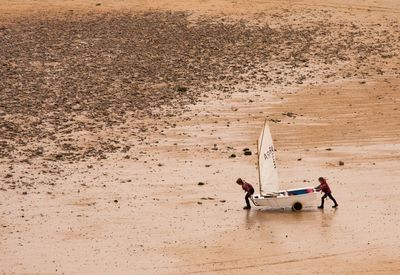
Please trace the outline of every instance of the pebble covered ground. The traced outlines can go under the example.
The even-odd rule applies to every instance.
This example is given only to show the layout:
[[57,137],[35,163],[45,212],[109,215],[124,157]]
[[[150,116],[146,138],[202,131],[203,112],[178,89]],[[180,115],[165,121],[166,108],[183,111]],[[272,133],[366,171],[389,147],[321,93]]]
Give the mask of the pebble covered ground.
[[[224,98],[237,90],[246,92],[256,85],[268,89],[320,83],[321,79],[328,81],[347,78],[365,78],[372,71],[382,74],[389,68],[383,68],[386,59],[398,58],[400,39],[398,22],[368,25],[344,21],[339,23],[330,19],[332,15],[327,11],[323,13],[310,10],[306,20],[292,16],[289,12],[266,18],[261,14],[251,21],[208,16],[194,18],[187,12],[153,12],[133,14],[121,14],[113,13],[79,16],[72,14],[47,19],[31,18],[0,26],[0,156],[5,160],[28,161],[33,158],[44,158],[56,160],[77,160],[90,157],[106,157],[106,153],[126,150],[132,145],[106,138],[94,140],[88,145],[82,145],[79,141],[79,133],[96,132],[122,124],[127,121],[140,121],[144,119],[163,120],[166,127],[171,126],[168,117],[180,115],[188,105],[197,103],[201,95],[220,93]],[[140,139],[146,139],[147,127],[124,129]]]

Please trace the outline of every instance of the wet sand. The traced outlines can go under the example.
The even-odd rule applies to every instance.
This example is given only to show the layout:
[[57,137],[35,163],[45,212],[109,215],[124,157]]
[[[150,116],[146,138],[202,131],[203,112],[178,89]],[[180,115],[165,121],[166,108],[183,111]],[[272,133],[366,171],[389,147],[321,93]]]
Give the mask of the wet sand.
[[[0,254],[0,271],[4,274],[193,274],[274,274],[395,274],[399,272],[399,192],[400,106],[399,9],[395,2],[353,1],[287,1],[137,1],[133,4],[124,1],[102,2],[78,1],[0,1],[0,178]],[[329,200],[324,211],[313,210],[297,213],[257,209],[242,211],[244,194],[234,182],[238,176],[257,184],[256,140],[265,118],[269,120],[277,151],[281,188],[316,186],[318,176],[326,176],[340,207],[334,211]],[[254,154],[245,157],[243,148],[249,148]]]

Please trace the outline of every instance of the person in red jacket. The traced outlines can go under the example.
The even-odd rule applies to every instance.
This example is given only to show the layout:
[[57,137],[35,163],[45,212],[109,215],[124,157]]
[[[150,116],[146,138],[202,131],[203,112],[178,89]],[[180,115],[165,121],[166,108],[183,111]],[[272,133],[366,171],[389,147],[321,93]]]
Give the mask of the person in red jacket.
[[328,197],[334,202],[334,206],[332,206],[332,208],[336,208],[338,205],[331,193],[331,190],[325,178],[321,177],[319,179],[320,185],[314,188],[318,191],[322,191],[324,194],[321,198],[321,205],[317,207],[323,210],[324,206],[324,200]]
[[254,189],[252,185],[246,182],[240,178],[238,178],[236,182],[237,184],[241,185],[243,190],[246,191],[245,199],[246,203],[246,206],[242,209],[251,209],[251,205],[250,204],[249,199],[252,194],[254,194]]

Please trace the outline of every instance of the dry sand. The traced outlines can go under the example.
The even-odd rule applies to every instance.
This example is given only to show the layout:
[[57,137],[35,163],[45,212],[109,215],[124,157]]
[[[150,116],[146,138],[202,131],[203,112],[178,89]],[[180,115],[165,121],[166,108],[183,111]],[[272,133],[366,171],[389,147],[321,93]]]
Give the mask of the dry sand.
[[[0,1],[0,273],[5,274],[287,274],[398,274],[400,270],[400,201],[399,172],[400,154],[400,8],[397,1],[133,1]],[[311,210],[298,213],[257,209],[242,211],[244,193],[234,182],[240,176],[253,183],[257,182],[256,140],[265,117],[269,120],[277,151],[281,184],[283,188],[314,186],[319,175],[327,177],[340,206],[331,210],[329,200],[324,211]],[[243,148],[250,148],[253,156],[244,156]]]

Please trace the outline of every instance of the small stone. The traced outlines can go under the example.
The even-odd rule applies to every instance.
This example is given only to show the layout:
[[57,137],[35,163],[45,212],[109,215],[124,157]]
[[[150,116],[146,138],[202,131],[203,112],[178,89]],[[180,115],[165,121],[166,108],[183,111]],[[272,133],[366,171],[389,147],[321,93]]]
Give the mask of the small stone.
[[203,182],[198,182],[199,187],[200,186],[205,185],[205,183]]
[[231,154],[229,158],[236,158],[236,154]]
[[225,200],[220,200],[221,203],[225,203],[227,201]]
[[302,159],[303,158],[298,158],[297,161],[301,161]]
[[277,119],[270,119],[271,122],[276,123],[278,123],[282,121],[278,119]]
[[339,161],[339,166],[344,166],[344,162],[343,161]]
[[10,178],[14,175],[11,174],[7,174],[6,173],[5,178]]
[[249,149],[248,151],[246,151],[245,150],[244,155],[248,156],[253,154],[252,153]]
[[24,191],[23,190],[22,195],[27,195],[27,193],[28,192]]
[[59,160],[63,160],[64,158],[65,157],[61,154],[56,154],[55,157],[55,159]]
[[196,203],[200,205],[203,203],[199,201]]
[[292,112],[286,112],[288,113],[283,113],[283,115],[286,115],[288,117],[295,117],[295,114]]
[[178,92],[184,93],[188,91],[188,88],[186,87],[181,86],[177,86],[176,89],[177,93]]
[[118,200],[116,199],[115,198],[114,203],[118,203]]

